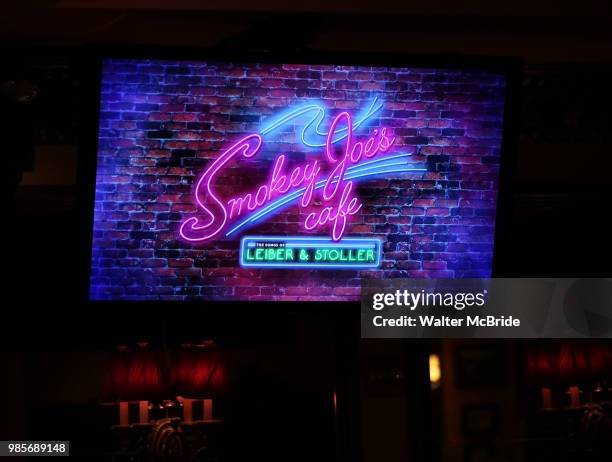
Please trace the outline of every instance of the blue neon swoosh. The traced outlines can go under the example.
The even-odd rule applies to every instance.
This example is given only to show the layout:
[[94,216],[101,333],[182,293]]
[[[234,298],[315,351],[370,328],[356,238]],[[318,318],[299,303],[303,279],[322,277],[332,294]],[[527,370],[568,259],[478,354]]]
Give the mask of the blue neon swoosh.
[[[397,159],[410,157],[412,154],[403,153],[405,154],[398,154],[380,159],[365,162],[361,164],[354,166],[348,168],[346,174],[352,174],[357,173],[375,168],[381,168],[387,166],[406,165],[404,162],[388,163]],[[250,215],[244,220],[236,226],[240,227],[242,223],[248,221],[252,222],[257,221],[258,218],[265,215],[278,207],[290,202],[294,199],[299,197],[305,190],[305,188],[300,188],[286,196],[275,201],[255,213]],[[317,189],[324,185],[326,180],[321,180],[315,185]],[[235,231],[236,227],[227,233],[226,236],[227,236]],[[371,167],[375,165],[377,167]]]
[[[225,234],[228,236],[248,222],[255,222],[261,217],[266,215],[277,208],[289,203],[303,194],[306,188],[305,187],[297,190],[291,193],[287,196],[279,199],[273,202],[262,209],[248,216],[241,222]],[[366,162],[362,164],[347,168],[346,175],[358,173],[362,171],[380,168],[392,165],[405,165],[403,162],[390,164],[388,162],[397,159],[411,156],[411,154],[400,154]],[[322,180],[315,184],[315,189],[319,189],[325,184],[326,180]]]
[[[301,194],[305,191],[305,187],[295,191],[288,196],[273,202],[263,209],[247,217],[227,232],[226,238],[244,226],[250,223],[254,223],[264,216],[268,215],[277,209],[299,198]],[[402,168],[395,168],[396,165],[405,165],[407,164],[399,164],[384,165],[358,170],[355,168],[349,173],[352,168],[347,169],[346,180],[356,179],[374,176],[385,173],[394,173],[403,172],[403,173],[428,171],[424,168],[410,168],[406,166]],[[326,181],[325,179],[315,184],[315,190],[323,187]],[[367,171],[371,171],[368,173],[363,173]]]
[[[325,105],[318,103],[307,103],[307,104],[296,107],[276,117],[260,130],[260,135],[266,135],[289,122],[314,111],[314,115],[304,125],[301,131],[300,138],[303,144],[310,147],[322,147],[326,146],[326,142],[322,142],[312,141],[308,139],[313,137],[327,139],[329,132],[323,131],[321,126],[325,117]],[[378,97],[374,97],[368,106],[358,114],[352,128],[357,129],[371,118],[383,107],[383,103],[378,102]],[[338,135],[333,138],[332,143],[336,143],[344,139],[348,136],[348,127],[341,127],[335,131]]]

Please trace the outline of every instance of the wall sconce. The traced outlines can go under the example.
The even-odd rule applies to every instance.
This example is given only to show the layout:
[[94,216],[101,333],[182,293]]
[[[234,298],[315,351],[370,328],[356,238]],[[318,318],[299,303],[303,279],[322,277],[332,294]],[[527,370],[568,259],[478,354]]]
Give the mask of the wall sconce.
[[565,341],[561,342],[543,342],[529,346],[528,352],[528,376],[537,384],[541,386],[543,409],[553,409],[551,387],[558,387],[566,390],[565,394],[569,395],[570,408],[581,407],[581,392],[579,384],[590,384],[604,380],[609,376],[612,370],[612,349],[608,344],[592,341]]
[[168,391],[162,372],[160,355],[156,352],[148,350],[146,343],[141,343],[137,349],[130,350],[127,346],[119,346],[116,352],[111,356],[103,389],[103,401],[119,403],[119,426],[129,426],[129,402],[138,402],[139,423],[144,424],[149,422],[149,401],[159,399],[167,395]]
[[441,383],[441,368],[440,359],[439,355],[435,354],[429,354],[429,373],[431,388],[433,390],[437,389]]
[[179,395],[183,405],[183,421],[188,422],[194,421],[194,405],[202,405],[202,416],[200,420],[213,420],[213,398],[224,392],[227,386],[226,372],[220,349],[213,343],[209,341],[196,345],[185,345],[173,356],[171,380],[174,391]]

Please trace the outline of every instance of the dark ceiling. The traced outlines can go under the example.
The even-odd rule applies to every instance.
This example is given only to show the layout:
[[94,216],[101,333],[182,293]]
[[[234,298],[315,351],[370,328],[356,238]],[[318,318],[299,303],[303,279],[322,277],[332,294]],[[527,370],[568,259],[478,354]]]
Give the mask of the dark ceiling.
[[363,0],[311,0],[307,2],[225,0],[221,2],[190,0],[161,1],[127,0],[34,0],[19,3],[15,1],[0,14],[0,39],[6,45],[46,45],[77,46],[84,43],[113,43],[208,46],[240,36],[256,37],[260,33],[271,37],[278,29],[278,40],[285,40],[281,32],[288,29],[295,34],[305,34],[310,37],[306,45],[314,48],[369,51],[450,52],[522,56],[532,61],[600,61],[610,58],[612,44],[611,7],[592,0],[577,2],[541,1],[433,0],[426,2],[411,2],[400,0],[379,0],[375,2]]

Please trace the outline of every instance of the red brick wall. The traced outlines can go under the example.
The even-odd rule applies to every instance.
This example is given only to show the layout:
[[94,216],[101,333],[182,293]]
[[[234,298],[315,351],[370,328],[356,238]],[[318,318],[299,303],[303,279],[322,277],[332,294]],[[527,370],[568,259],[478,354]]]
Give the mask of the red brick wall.
[[[360,277],[477,277],[490,275],[504,92],[503,77],[474,71],[325,66],[222,64],[193,62],[107,60],[103,67],[91,285],[92,299],[208,299],[357,300]],[[323,101],[332,116],[341,110],[359,111],[376,95],[385,106],[364,132],[383,125],[391,128],[397,140],[394,152],[414,152],[412,160],[428,167],[427,173],[396,175],[360,183],[356,191],[365,206],[349,223],[347,236],[376,236],[384,239],[383,263],[378,271],[245,269],[238,267],[238,237],[198,246],[180,240],[176,230],[182,219],[198,212],[191,193],[195,177],[233,141],[248,133],[256,132],[262,121],[292,105],[311,99]],[[293,131],[285,129],[250,165],[238,162],[225,173],[219,192],[239,194],[265,179],[272,157],[284,152],[292,162],[306,159]],[[248,230],[247,234],[300,234],[305,212],[294,206]]]

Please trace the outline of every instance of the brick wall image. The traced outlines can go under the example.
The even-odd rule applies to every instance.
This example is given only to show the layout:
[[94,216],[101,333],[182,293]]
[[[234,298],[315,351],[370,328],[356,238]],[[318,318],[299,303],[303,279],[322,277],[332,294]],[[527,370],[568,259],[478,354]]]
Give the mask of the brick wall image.
[[[481,277],[490,276],[505,88],[503,77],[482,71],[304,65],[221,63],[113,59],[103,62],[90,293],[92,299],[174,300],[358,300],[361,278],[432,278]],[[177,233],[183,220],[202,213],[193,196],[196,179],[232,144],[288,109],[314,100],[325,107],[324,130],[338,113],[345,111],[356,116],[375,99],[383,107],[354,134],[362,139],[387,126],[396,140],[389,154],[410,153],[409,163],[427,170],[422,172],[384,174],[357,182],[355,195],[364,206],[348,222],[345,237],[377,237],[383,240],[383,260],[377,270],[271,269],[240,268],[238,250],[240,238],[247,235],[331,236],[329,226],[307,231],[302,227],[307,214],[323,206],[316,198],[304,209],[293,203],[235,235],[201,243],[189,243]],[[321,161],[324,171],[332,167],[323,159],[323,148],[307,148],[300,140],[301,120],[295,120],[265,138],[261,151],[251,159],[235,158],[219,175],[214,187],[219,197],[241,196],[267,181],[274,158],[284,153],[289,168],[315,158]]]

